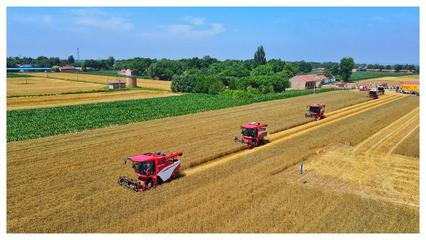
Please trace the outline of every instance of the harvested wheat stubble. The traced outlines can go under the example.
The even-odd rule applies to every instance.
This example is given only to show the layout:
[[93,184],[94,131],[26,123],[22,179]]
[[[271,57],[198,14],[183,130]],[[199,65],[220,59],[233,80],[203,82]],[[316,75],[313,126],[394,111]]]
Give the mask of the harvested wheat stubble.
[[70,105],[91,103],[104,102],[138,99],[153,98],[159,97],[176,96],[181,94],[176,93],[172,93],[163,91],[141,90],[133,90],[129,91],[101,92],[95,93],[91,93],[69,94],[64,95],[42,96],[21,97],[17,98],[11,98],[7,99],[7,110],[13,110],[54,107]]
[[420,129],[419,125],[417,128],[412,129],[413,132],[405,139],[398,146],[398,147],[394,149],[393,153],[398,154],[414,157],[419,157],[419,127]]
[[[220,165],[209,171],[181,178],[144,193],[136,194],[116,186],[117,176],[131,174],[130,167],[123,166],[120,160],[125,157],[128,150],[137,151],[136,135],[132,135],[127,141],[116,136],[122,134],[131,134],[139,125],[124,133],[122,129],[117,132],[96,130],[88,132],[68,135],[68,141],[62,136],[12,143],[8,144],[8,181],[8,203],[8,232],[15,232],[418,232],[418,209],[366,199],[350,194],[338,194],[309,188],[292,182],[285,173],[275,170],[297,163],[300,159],[315,153],[317,149],[336,142],[349,142],[356,144],[402,116],[418,105],[416,98],[404,98],[397,101],[323,127],[273,146],[255,154]],[[203,132],[203,120],[202,113],[193,115],[192,122],[193,128],[186,127],[194,135]],[[163,134],[159,146],[179,142],[185,144],[193,141],[178,141],[178,135]],[[204,146],[201,140],[193,144],[204,149],[204,153],[197,157],[214,153],[214,145]],[[215,112],[227,112],[222,117],[238,118],[239,111],[233,112],[228,109]],[[194,154],[184,154],[183,162],[187,164]],[[291,120],[281,116],[277,124]],[[175,118],[187,122],[189,116]],[[280,106],[292,99],[280,101]],[[133,224],[121,224],[124,219]],[[147,137],[144,144],[151,144]],[[255,113],[256,107],[248,112]],[[156,202],[156,207],[152,207],[152,202]],[[296,103],[290,101],[289,106]],[[207,119],[214,119],[212,115]]]
[[[59,73],[53,72],[55,73],[48,73],[47,77],[63,79],[66,80],[83,81],[95,83],[106,84],[112,81],[126,81],[126,78],[121,76],[113,77],[115,76],[110,76],[86,74],[78,74],[78,79],[76,73]],[[171,81],[166,81],[146,79],[138,79],[138,86],[142,87],[153,88],[170,91],[171,89]],[[29,73],[29,75],[42,77],[46,77],[46,73]]]
[[371,79],[361,80],[357,81],[358,84],[363,84],[376,86],[382,84],[386,83],[389,86],[397,86],[401,87],[401,82],[419,82],[419,75],[405,75],[407,76],[389,77],[383,77]]
[[41,77],[31,77],[27,79],[25,78],[7,78],[7,96],[37,95],[50,94],[57,94],[69,92],[74,92],[89,91],[99,89],[103,86],[93,83],[77,82],[67,81],[54,79],[50,79]]

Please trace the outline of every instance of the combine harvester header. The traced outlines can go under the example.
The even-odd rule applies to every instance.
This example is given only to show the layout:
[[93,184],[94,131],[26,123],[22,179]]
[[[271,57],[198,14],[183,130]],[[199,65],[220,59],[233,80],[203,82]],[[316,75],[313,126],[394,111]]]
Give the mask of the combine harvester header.
[[157,185],[170,180],[177,176],[181,165],[180,160],[176,158],[184,154],[182,152],[178,152],[172,153],[168,155],[162,152],[150,152],[128,158],[125,162],[125,165],[128,159],[133,162],[132,168],[133,168],[138,179],[133,179],[123,176],[119,176],[118,183],[122,186],[128,188],[136,192],[143,191],[147,190]]

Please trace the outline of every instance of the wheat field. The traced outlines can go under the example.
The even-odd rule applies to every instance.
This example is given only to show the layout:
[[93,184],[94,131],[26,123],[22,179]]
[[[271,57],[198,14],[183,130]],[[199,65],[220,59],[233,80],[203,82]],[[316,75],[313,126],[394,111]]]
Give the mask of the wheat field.
[[[227,152],[237,151],[241,146],[233,144],[233,136],[239,133],[239,125],[247,121],[269,122],[269,132],[275,132],[307,122],[303,115],[307,104],[314,102],[325,102],[329,112],[367,101],[365,93],[346,91],[332,92],[274,101],[227,109],[82,132],[39,139],[9,143],[7,149],[8,158],[7,185],[7,232],[336,232],[419,232],[419,210],[416,206],[363,197],[353,192],[332,191],[320,181],[302,179],[298,172],[298,164],[301,159],[306,159],[306,172],[311,172],[309,162],[313,163],[312,158],[320,158],[329,147],[338,144],[356,146],[417,108],[419,103],[417,97],[404,97],[340,120],[273,144],[262,149],[224,163],[175,180],[143,193],[133,193],[116,185],[118,175],[132,175],[130,166],[124,165],[121,160],[128,156],[147,151],[166,150],[183,150],[182,163],[187,170]],[[347,184],[338,179],[336,184]]]
[[[45,77],[61,79],[70,80],[75,80],[93,83],[105,84],[105,85],[109,82],[121,80],[119,81],[126,81],[126,78],[121,76],[108,76],[100,75],[84,74],[70,73],[54,72],[44,73],[38,72],[40,73],[27,73],[30,75],[40,77]],[[138,78],[138,87],[154,88],[169,91],[171,90],[171,81],[165,81],[148,79],[144,79]]]

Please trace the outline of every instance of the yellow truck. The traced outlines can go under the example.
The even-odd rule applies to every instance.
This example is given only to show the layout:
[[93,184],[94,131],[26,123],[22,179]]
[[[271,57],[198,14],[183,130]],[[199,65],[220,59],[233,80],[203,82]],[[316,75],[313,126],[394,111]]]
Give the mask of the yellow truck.
[[401,86],[401,90],[406,91],[414,91],[418,93],[419,91],[419,85],[409,84],[404,84]]

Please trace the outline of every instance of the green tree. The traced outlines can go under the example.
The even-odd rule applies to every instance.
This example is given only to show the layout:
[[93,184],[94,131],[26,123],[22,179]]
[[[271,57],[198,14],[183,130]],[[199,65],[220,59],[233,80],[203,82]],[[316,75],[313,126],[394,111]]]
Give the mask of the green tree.
[[402,65],[398,64],[397,64],[393,66],[395,67],[394,68],[396,72],[400,72],[401,68],[402,70]]
[[181,75],[175,75],[172,77],[171,88],[173,92],[193,92],[194,89],[197,83],[196,74],[183,74]]
[[86,72],[87,70],[86,62],[84,59],[81,63],[81,71]]
[[51,67],[49,60],[50,59],[44,56],[39,56],[35,61],[35,65],[39,67]]
[[112,69],[115,62],[115,61],[114,57],[110,56],[107,60],[106,63],[107,61],[107,65],[108,69]]
[[274,74],[273,70],[272,65],[268,64],[263,64],[265,65],[260,65],[253,69],[250,74],[252,76],[259,76],[272,75]]
[[344,82],[348,82],[350,79],[352,72],[352,70],[355,64],[353,58],[349,57],[345,57],[347,58],[342,58],[340,62],[340,72],[341,78]]
[[304,61],[301,61],[299,64],[299,71],[303,73],[308,73],[312,71],[312,66],[311,64]]
[[324,75],[330,78],[330,77],[334,76],[336,77],[339,73],[339,64],[335,63],[331,63],[326,65],[324,71]]
[[70,55],[67,60],[68,64],[74,64],[75,63],[75,59],[74,59],[73,55]]
[[299,71],[298,65],[291,63],[286,63],[283,69],[284,69],[283,72],[284,70],[287,74],[289,78],[291,78],[295,76]]
[[272,85],[274,92],[281,92],[285,91],[285,89],[289,87],[290,83],[289,82],[289,78],[287,72],[283,71],[278,73],[277,73],[272,76],[270,76],[270,81]]
[[254,57],[254,61],[256,65],[257,66],[265,64],[266,62],[265,52],[263,46],[259,46],[256,51]]
[[272,70],[274,73],[281,72],[283,70],[286,63],[280,59],[272,59],[268,61],[267,64],[272,66]]

